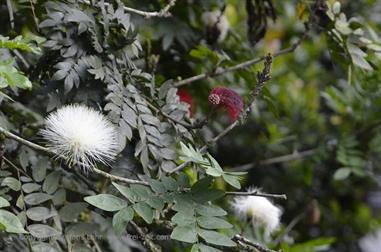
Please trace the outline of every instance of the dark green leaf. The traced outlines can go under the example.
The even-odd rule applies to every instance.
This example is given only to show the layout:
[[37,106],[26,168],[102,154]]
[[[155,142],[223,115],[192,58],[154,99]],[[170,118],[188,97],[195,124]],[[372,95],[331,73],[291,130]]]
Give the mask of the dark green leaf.
[[37,238],[42,239],[53,237],[61,235],[61,232],[47,225],[39,224],[33,224],[28,226],[28,229],[31,235]]
[[26,196],[25,197],[25,202],[30,205],[37,205],[49,200],[52,199],[52,196],[48,194],[44,193],[33,193]]
[[143,202],[140,202],[133,205],[133,208],[139,216],[141,216],[148,224],[152,223],[154,213],[151,207],[147,204]]
[[21,188],[21,183],[16,179],[12,177],[8,177],[4,178],[1,184],[1,186],[7,186],[13,190],[15,191],[19,191]]
[[195,243],[197,240],[197,234],[196,229],[194,225],[191,225],[187,226],[179,226],[175,228],[174,229],[171,234],[171,239],[178,240],[184,242],[191,243]]
[[9,233],[27,233],[27,232],[23,227],[23,226],[18,218],[13,213],[0,209],[0,224],[5,227],[5,231]]
[[200,229],[198,232],[199,235],[207,242],[211,244],[213,244],[221,246],[233,247],[236,246],[235,242],[233,242],[230,238],[223,234],[219,233],[215,231],[211,231]]
[[6,207],[10,206],[10,203],[8,202],[9,201],[0,196],[0,208]]
[[88,205],[86,203],[82,202],[77,202],[73,203],[69,203],[61,208],[59,211],[60,219],[65,222],[70,222],[74,221],[79,218],[78,217],[80,213],[86,210]]
[[134,215],[134,212],[132,208],[131,207],[127,207],[122,209],[115,214],[114,214],[112,222],[113,227],[116,234],[121,235],[126,229],[126,227],[129,221],[131,221]]
[[57,249],[57,248],[50,244],[48,243],[40,242],[36,244],[33,244],[32,249],[33,251],[44,252],[59,252],[61,251]]
[[124,200],[112,195],[108,194],[97,194],[99,195],[85,197],[84,200],[90,204],[96,207],[106,211],[118,211],[127,206],[127,202]]
[[150,186],[154,192],[158,193],[162,193],[166,192],[166,189],[162,182],[158,181],[159,180],[150,179]]
[[36,221],[42,221],[50,218],[56,215],[57,214],[55,211],[51,211],[51,210],[45,207],[32,207],[34,208],[29,208],[26,212],[26,216],[30,219]]
[[225,192],[221,190],[211,188],[213,189],[206,189],[202,191],[193,192],[192,195],[194,200],[200,203],[203,203],[208,201],[212,201],[222,197],[225,195]]
[[175,180],[171,177],[162,177],[162,179],[161,179],[163,184],[167,190],[169,190],[173,191],[177,190],[177,184],[176,180]]
[[39,190],[42,187],[38,184],[34,183],[27,183],[22,185],[22,190],[26,193],[31,193]]
[[223,252],[220,250],[206,245],[201,243],[200,245],[199,243],[199,246],[200,252]]
[[194,224],[196,221],[196,219],[194,215],[194,210],[192,209],[188,210],[184,210],[177,213],[171,218],[171,221],[176,224],[180,226],[184,226]]
[[55,171],[51,173],[46,177],[42,187],[42,189],[46,192],[50,194],[52,194],[57,190],[59,183],[60,178],[61,176],[61,172],[57,171]]
[[204,191],[204,190],[208,189],[213,179],[210,177],[206,177],[197,181],[191,188],[192,193],[196,193],[200,191]]
[[241,184],[240,186],[239,178],[236,176],[225,174],[223,174],[223,179],[232,186],[238,189],[241,189]]
[[199,226],[208,229],[223,229],[232,228],[233,226],[228,222],[220,218],[208,216],[201,216],[197,218],[197,223],[198,221]]

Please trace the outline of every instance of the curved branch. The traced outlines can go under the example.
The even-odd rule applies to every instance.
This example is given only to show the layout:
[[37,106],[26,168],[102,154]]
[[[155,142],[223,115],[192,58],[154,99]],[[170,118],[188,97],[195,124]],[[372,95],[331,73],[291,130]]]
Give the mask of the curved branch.
[[300,151],[296,151],[290,154],[280,156],[267,159],[256,162],[258,161],[256,161],[245,164],[231,168],[230,171],[247,171],[257,164],[261,165],[262,166],[269,165],[297,160],[312,156],[317,153],[317,149],[309,149],[311,150]]
[[236,234],[232,239],[242,245],[248,245],[253,247],[257,250],[261,252],[277,252],[277,251],[269,249],[258,243],[252,241],[238,234]]
[[[158,11],[149,12],[145,11],[143,11],[128,7],[124,6],[123,9],[128,12],[143,16],[147,18],[156,17],[170,17],[171,15],[172,14],[168,11],[175,5],[176,1],[177,0],[170,0],[168,4],[162,9]],[[91,2],[88,0],[83,0],[79,1],[82,2],[88,5],[91,5]],[[111,3],[104,2],[104,6],[109,6],[110,4]]]
[[[49,156],[58,157],[62,159],[65,159],[52,151],[50,149],[40,145],[34,143],[20,137],[8,131],[1,127],[0,128],[0,133],[1,133],[6,137],[12,139],[16,141],[37,151],[43,152],[49,155]],[[104,177],[108,178],[113,181],[118,181],[130,184],[136,184],[149,185],[148,182],[143,181],[139,180],[130,179],[110,174],[95,167],[91,170],[95,173]]]
[[149,235],[145,233],[143,229],[139,226],[132,220],[129,223],[133,226],[138,233],[140,237],[143,241],[143,243],[150,251],[155,252],[160,252],[162,251],[161,247],[160,247],[152,241],[152,240],[149,236]]
[[[176,82],[174,84],[175,87],[178,87],[190,84],[196,81],[197,81],[208,78],[209,77],[213,77],[225,74],[226,73],[235,71],[240,70],[259,63],[265,60],[267,56],[261,56],[261,57],[253,59],[234,65],[230,67],[214,70],[210,72],[204,73],[187,78]],[[281,50],[273,54],[273,58],[275,58],[282,55],[290,53],[296,50],[297,48],[302,42],[306,37],[309,30],[306,28],[305,32],[302,35],[298,40],[289,47]]]
[[230,191],[225,192],[225,195],[240,196],[254,196],[270,198],[280,199],[287,200],[287,196],[284,194],[273,194],[263,193],[259,191],[255,190],[256,191],[248,192],[237,192],[233,191],[229,192]]

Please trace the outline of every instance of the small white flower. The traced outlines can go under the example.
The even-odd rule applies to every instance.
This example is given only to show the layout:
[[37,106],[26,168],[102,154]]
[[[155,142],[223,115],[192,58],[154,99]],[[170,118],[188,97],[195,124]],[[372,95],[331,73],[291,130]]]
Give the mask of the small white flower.
[[45,128],[39,132],[47,142],[47,147],[59,156],[65,158],[70,165],[77,164],[81,165],[85,169],[91,169],[97,161],[101,162],[105,164],[114,159],[118,151],[117,133],[114,127],[100,112],[88,107],[80,105],[67,105],[50,114],[46,119]]
[[[276,206],[265,197],[253,196],[239,196],[234,198],[232,205],[234,210],[237,215],[244,219],[251,218],[254,227],[259,226],[264,227],[266,235],[270,235],[273,231],[277,230],[280,224],[280,217],[282,213],[281,209]],[[256,188],[248,189],[249,192],[258,191]]]
[[217,11],[204,12],[201,17],[202,23],[208,27],[206,28],[212,28],[213,26],[217,26],[216,27],[220,33],[217,40],[219,42],[223,42],[226,37],[230,26],[228,21],[225,15],[221,15],[221,11],[219,10],[215,10]]
[[365,236],[360,239],[359,241],[359,245],[361,249],[361,251],[366,252],[379,252],[381,247],[381,229],[379,229],[373,233],[369,233]]

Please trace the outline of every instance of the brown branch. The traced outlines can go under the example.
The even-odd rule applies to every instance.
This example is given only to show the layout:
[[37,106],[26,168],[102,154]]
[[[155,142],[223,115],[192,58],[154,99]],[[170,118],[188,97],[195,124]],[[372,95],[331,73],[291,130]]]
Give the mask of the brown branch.
[[258,243],[252,241],[238,234],[236,234],[232,239],[237,242],[241,244],[243,243],[244,244],[249,245],[253,247],[259,251],[262,252],[277,252],[277,251],[269,249],[262,245]]
[[[263,70],[257,74],[257,83],[254,89],[250,95],[249,99],[244,108],[241,117],[245,118],[255,100],[260,93],[265,84],[270,78],[270,70],[272,62],[272,56],[273,55],[269,54],[265,57],[265,61]],[[220,139],[230,132],[232,130],[239,124],[239,120],[236,120],[216,136],[213,138],[205,145],[200,149],[200,153],[205,153],[209,146],[214,144]],[[168,173],[170,174],[181,170],[191,163],[191,161],[186,161]]]
[[[39,145],[22,138],[8,131],[1,127],[0,128],[0,133],[1,133],[6,137],[12,139],[16,141],[37,151],[43,152],[49,155],[49,156],[61,158],[61,159],[66,160],[62,156],[58,155],[52,151],[48,148]],[[113,181],[117,181],[126,183],[131,184],[136,184],[149,185],[148,182],[143,181],[139,180],[130,179],[110,174],[95,167],[94,167],[90,170],[97,174],[102,176],[108,178]]]
[[129,223],[133,226],[138,233],[140,237],[144,240],[143,243],[147,248],[148,249],[153,252],[161,252],[162,250],[159,246],[155,244],[149,236],[149,235],[146,234],[142,228],[138,226],[135,222],[131,220]]
[[159,113],[171,121],[177,124],[181,125],[186,128],[189,129],[191,129],[195,127],[191,124],[186,123],[176,119],[177,118],[174,118],[170,115],[164,112],[151,103],[146,99],[145,101],[149,107],[157,113]]
[[242,192],[230,191],[225,192],[225,195],[240,196],[254,196],[263,197],[279,199],[287,200],[287,196],[284,194],[273,194],[263,193],[257,190],[250,192]]
[[18,167],[12,162],[4,156],[2,158],[7,165],[8,165],[17,171],[17,173],[21,172],[24,175],[29,178],[32,178],[22,169],[21,169]]
[[[225,74],[226,73],[235,71],[247,68],[248,67],[259,63],[265,60],[267,56],[261,56],[261,57],[249,60],[232,66],[231,67],[223,68],[216,69],[210,72],[204,73],[187,78],[176,82],[174,84],[175,87],[178,87],[190,84],[196,81],[197,81],[208,78],[209,77],[213,77]],[[302,35],[298,40],[289,47],[281,50],[273,54],[273,58],[279,57],[279,56],[290,53],[296,50],[297,48],[302,42],[306,37],[309,30],[307,27],[305,31]]]
[[[123,9],[127,12],[128,12],[143,16],[146,18],[157,17],[169,17],[171,16],[170,9],[176,4],[176,0],[170,0],[166,6],[162,9],[158,11],[148,12],[147,11],[143,11],[128,7],[124,6]],[[88,0],[81,0],[79,1],[88,5],[91,5],[91,2]],[[109,6],[110,4],[111,3],[104,2],[104,6]]]
[[290,161],[302,159],[313,155],[316,154],[317,150],[315,149],[309,149],[311,150],[302,151],[300,152],[296,151],[290,154],[271,158],[259,161],[256,161],[245,164],[229,169],[231,171],[245,171],[249,170],[254,166],[258,164],[259,165],[265,166],[266,165],[270,165],[278,163],[288,162]]

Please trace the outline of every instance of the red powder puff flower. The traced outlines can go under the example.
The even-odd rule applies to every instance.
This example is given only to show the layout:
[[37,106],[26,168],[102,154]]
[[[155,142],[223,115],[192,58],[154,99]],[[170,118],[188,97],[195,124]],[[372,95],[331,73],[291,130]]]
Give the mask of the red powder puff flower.
[[193,98],[190,94],[186,89],[178,89],[177,94],[179,97],[181,102],[187,103],[189,106],[189,111],[190,115],[192,115],[194,111],[193,110]]
[[209,95],[208,99],[210,103],[216,106],[224,108],[227,110],[230,116],[233,121],[237,119],[239,115],[243,110],[244,103],[243,102],[239,94],[238,94],[234,91],[228,88],[222,87],[217,87],[213,89]]

